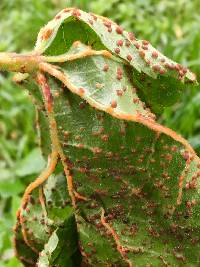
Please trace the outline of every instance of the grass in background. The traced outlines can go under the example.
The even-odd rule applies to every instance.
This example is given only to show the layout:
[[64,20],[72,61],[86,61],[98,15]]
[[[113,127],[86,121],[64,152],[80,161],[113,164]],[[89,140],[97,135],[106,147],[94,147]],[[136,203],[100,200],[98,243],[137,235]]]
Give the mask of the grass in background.
[[[154,0],[77,0],[73,1],[51,0],[1,0],[0,5],[0,51],[11,51],[22,52],[31,50],[35,42],[39,29],[61,9],[65,7],[76,6],[87,11],[91,11],[111,18],[128,30],[133,31],[138,38],[150,40],[153,45],[169,57],[189,67],[197,73],[198,78],[200,78],[200,4],[199,0],[188,1],[186,0],[164,0],[160,1]],[[11,76],[4,73],[0,73],[0,267],[18,267],[22,265],[13,256],[12,241],[11,243],[12,235],[11,229],[14,224],[16,211],[19,206],[20,198],[27,183],[35,178],[43,167],[44,163],[41,157],[37,144],[34,109],[26,92],[12,82]],[[167,109],[161,119],[166,125],[174,129],[190,140],[191,143],[200,155],[200,87],[198,86],[190,90],[186,90],[184,95],[182,101],[171,108]]]

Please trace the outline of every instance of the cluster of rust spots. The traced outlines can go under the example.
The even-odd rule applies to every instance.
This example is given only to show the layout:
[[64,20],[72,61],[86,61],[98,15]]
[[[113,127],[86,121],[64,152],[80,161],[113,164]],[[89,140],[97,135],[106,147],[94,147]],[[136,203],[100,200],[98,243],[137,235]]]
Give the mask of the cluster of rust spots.
[[42,88],[44,97],[46,101],[48,112],[52,112],[53,103],[53,99],[50,88],[47,83],[45,77],[42,75],[38,75],[37,80],[38,83],[41,87]]
[[196,189],[198,184],[198,180],[200,179],[200,166],[196,166],[198,167],[198,169],[197,173],[193,174],[190,181],[187,181],[185,185],[185,189]]
[[45,30],[42,34],[41,38],[43,39],[41,40],[45,40],[45,41],[50,38],[53,32],[53,29],[49,28],[50,29],[45,29]]
[[[126,47],[128,47],[132,44],[138,49],[139,55],[144,61],[148,65],[149,65],[152,71],[160,75],[164,75],[168,70],[175,70],[178,74],[178,79],[181,80],[184,78],[186,73],[187,73],[188,69],[184,67],[179,64],[176,64],[172,62],[165,62],[166,58],[162,56],[159,52],[150,46],[148,40],[138,41],[135,37],[134,32],[127,32],[127,38],[124,36],[120,39],[116,41],[117,47],[114,48],[114,52],[118,55],[120,55],[122,46],[125,44]],[[116,24],[110,20],[106,18],[96,15],[92,13],[88,13],[90,14],[90,18],[88,18],[88,22],[91,26],[99,17],[99,19],[110,33],[114,30],[118,35],[123,35],[124,31],[122,27]],[[63,12],[71,12],[72,15],[77,18],[80,18],[81,14],[81,10],[74,8],[68,8],[63,10]],[[133,56],[130,52],[126,56],[127,61],[132,62],[133,60]],[[44,39],[48,39],[50,35],[50,29],[46,29],[46,35],[44,32]],[[60,19],[60,13],[54,19]],[[194,78],[191,82],[195,81],[195,76]],[[154,50],[151,52],[152,48]]]
[[128,32],[129,39],[132,41],[136,40],[135,39],[135,36],[133,32]]
[[81,13],[79,9],[75,9],[72,11],[72,15],[78,18],[79,17],[81,16]]
[[117,70],[117,75],[116,76],[117,80],[121,80],[123,77],[123,72],[122,68],[118,67]]

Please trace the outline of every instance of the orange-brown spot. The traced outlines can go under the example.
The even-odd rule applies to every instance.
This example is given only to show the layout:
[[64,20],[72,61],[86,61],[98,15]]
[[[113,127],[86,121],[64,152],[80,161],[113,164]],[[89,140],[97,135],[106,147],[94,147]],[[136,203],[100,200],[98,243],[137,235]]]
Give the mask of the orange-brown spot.
[[152,68],[155,72],[156,71],[160,72],[161,69],[159,65],[153,65]]
[[85,93],[85,89],[81,87],[78,89],[78,93],[81,95],[83,95]]
[[90,25],[93,25],[93,20],[89,19],[88,21]]
[[139,102],[139,98],[134,98],[133,101],[133,103],[138,104]]
[[166,73],[166,70],[162,69],[160,69],[159,72],[161,75]]
[[78,9],[74,9],[72,13],[73,16],[77,17],[81,16],[81,14],[79,10]]
[[102,149],[98,147],[95,147],[92,149],[94,154],[100,154],[102,151]]
[[127,41],[125,43],[126,47],[130,47],[131,44],[129,40],[125,40]]
[[107,72],[109,69],[109,65],[107,64],[105,64],[103,68],[103,71]]
[[130,61],[132,60],[132,57],[129,53],[127,56],[127,60]]
[[155,59],[158,57],[158,53],[155,51],[153,51],[152,54],[152,58],[156,58]]
[[139,54],[141,58],[144,58],[145,56],[145,52],[141,50],[140,52],[139,50]]
[[135,40],[135,36],[133,32],[128,32],[128,33],[130,40],[133,40],[131,41]]
[[143,40],[142,43],[144,45],[148,45],[149,43],[149,41],[145,40]]
[[111,22],[107,20],[104,20],[103,24],[107,27],[110,28],[111,26]]
[[116,90],[116,92],[118,96],[122,96],[123,94],[123,90]]
[[116,27],[116,31],[118,34],[122,34],[123,32],[123,28],[119,26]]
[[120,48],[116,47],[118,48],[115,48],[114,52],[115,50],[115,53],[119,54],[120,52]]
[[42,35],[42,39],[45,40],[47,40],[52,34],[53,30],[51,29],[47,29]]
[[118,46],[123,46],[123,40],[118,40],[117,43]]
[[90,14],[95,21],[97,21],[97,16],[95,14],[91,13]]
[[57,20],[61,18],[61,15],[58,15],[54,18]]
[[109,135],[105,134],[100,138],[104,141],[107,142],[109,138]]
[[112,100],[111,103],[110,103],[112,108],[116,108],[117,106],[117,102],[114,100]]
[[134,45],[138,50],[140,47],[139,43],[134,43]]

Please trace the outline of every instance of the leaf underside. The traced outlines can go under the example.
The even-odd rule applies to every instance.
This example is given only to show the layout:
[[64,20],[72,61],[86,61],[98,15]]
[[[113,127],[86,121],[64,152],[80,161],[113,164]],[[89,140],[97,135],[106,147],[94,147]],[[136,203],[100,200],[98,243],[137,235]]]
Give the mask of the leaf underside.
[[[45,97],[35,81],[35,73],[24,83],[32,95],[38,111],[38,121],[40,132],[41,148],[46,159],[54,140],[49,136],[52,129],[52,116],[56,123],[57,135],[64,160],[61,156],[55,171],[43,185],[33,190],[28,203],[21,213],[21,222],[17,221],[15,244],[18,256],[25,266],[41,266],[189,266],[198,266],[200,262],[200,228],[199,193],[200,161],[186,141],[170,130],[158,124],[152,111],[159,113],[163,108],[176,102],[187,82],[195,82],[193,73],[163,56],[148,43],[136,39],[109,20],[74,9],[66,9],[58,14],[39,34],[35,50],[45,55],[58,57],[58,61],[54,65],[46,64],[42,70],[47,81],[46,86],[51,96],[50,103],[53,110],[50,117]],[[59,57],[73,55],[92,48],[94,50],[107,50],[113,54],[110,58],[103,55],[90,56],[59,63]],[[66,165],[72,175],[76,206],[72,206],[67,187],[66,177],[63,172]],[[116,45],[120,39],[124,43],[120,47],[120,53],[116,53]]]

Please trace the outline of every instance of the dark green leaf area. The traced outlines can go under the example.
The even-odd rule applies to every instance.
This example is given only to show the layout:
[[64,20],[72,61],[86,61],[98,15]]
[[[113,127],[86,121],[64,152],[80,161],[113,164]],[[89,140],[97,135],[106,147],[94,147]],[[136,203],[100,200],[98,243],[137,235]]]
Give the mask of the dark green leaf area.
[[[78,218],[78,227],[80,242],[81,246],[80,247],[85,257],[83,257],[83,264],[85,263],[86,266],[103,266],[126,267],[127,263],[123,259],[118,251],[117,251],[115,242],[113,240],[111,235],[106,235],[101,223],[99,219],[101,211],[99,208],[99,213],[95,215],[97,219],[95,225],[86,219],[85,215],[82,214],[77,216]],[[94,205],[98,206],[92,200],[91,203],[87,205],[89,209],[89,207]]]
[[36,126],[39,139],[39,145],[41,149],[43,155],[46,160],[48,159],[48,156],[51,152],[51,142],[49,132],[49,126],[47,118],[47,114],[46,114],[42,96],[37,84],[36,85],[36,81],[32,79],[32,77],[23,81],[22,86],[26,89],[27,89],[34,105],[35,105],[36,115]]
[[172,105],[177,102],[180,98],[182,94],[185,87],[186,86],[182,83],[177,81],[177,79],[173,77],[170,77],[170,78],[166,75],[160,75],[155,79],[150,77],[143,73],[140,73],[134,70],[133,75],[133,83],[138,89],[138,94],[140,97],[153,112],[160,114],[163,112],[164,108]]
[[42,109],[38,108],[36,108],[37,116],[37,125],[39,140],[39,144],[42,152],[45,159],[47,159],[49,154],[51,153],[51,142],[49,132],[49,126],[48,122],[46,118],[46,114]]
[[[72,171],[74,179],[74,190],[88,199],[84,201],[77,199],[79,213],[78,228],[82,248],[90,265],[101,266],[108,264],[116,266],[116,260],[121,259],[121,266],[128,264],[128,260],[137,266],[144,266],[148,264],[159,266],[164,262],[172,266],[197,266],[199,259],[199,229],[194,220],[198,218],[198,204],[199,198],[197,194],[198,183],[192,188],[192,183],[198,177],[199,167],[197,158],[191,158],[190,163],[185,163],[189,156],[184,146],[166,134],[158,133],[140,124],[116,119],[105,113],[94,109],[79,97],[71,93],[67,88],[62,88],[59,83],[52,85],[56,82],[49,78],[54,98],[54,111],[59,134],[59,138],[69,166]],[[123,249],[123,253],[119,254],[119,247],[114,239],[113,234],[101,221],[102,209],[105,209],[105,219],[118,237],[118,241]],[[179,177],[184,174],[184,180],[183,200],[178,207],[176,203],[180,192]],[[119,257],[113,257],[113,248]],[[106,256],[104,249],[108,247]],[[184,173],[187,165],[188,172]],[[193,203],[189,207],[187,203]],[[192,246],[195,241],[196,247]]]
[[70,217],[67,221],[65,221],[64,225],[58,229],[58,228],[53,232],[48,241],[44,246],[44,248],[40,255],[38,259],[38,267],[48,266],[65,267],[76,267],[80,266],[81,262],[81,257],[77,244],[77,233],[75,223],[75,219],[74,217]]
[[105,49],[105,47],[102,43],[100,39],[94,31],[85,23],[74,18],[70,17],[61,25],[56,35],[56,36],[51,44],[47,49],[45,52],[46,55],[59,55],[64,54],[71,48],[72,44],[76,41],[80,41],[85,44],[90,46],[97,50]]
[[25,242],[22,235],[20,222],[18,220],[15,227],[15,237],[14,241],[16,254],[19,259],[23,264],[26,267],[34,267],[37,259],[37,254],[32,251],[32,250]]
[[21,259],[21,251],[25,248],[29,254],[25,257],[24,262],[33,262],[34,267],[37,261],[39,267],[48,266],[77,266],[76,263],[81,261],[81,257],[78,249],[77,240],[77,233],[75,221],[71,206],[67,189],[66,178],[62,173],[63,169],[61,164],[58,164],[54,174],[50,176],[43,186],[38,188],[33,191],[26,207],[22,210],[21,225],[17,222],[16,238],[16,249],[20,259]]

